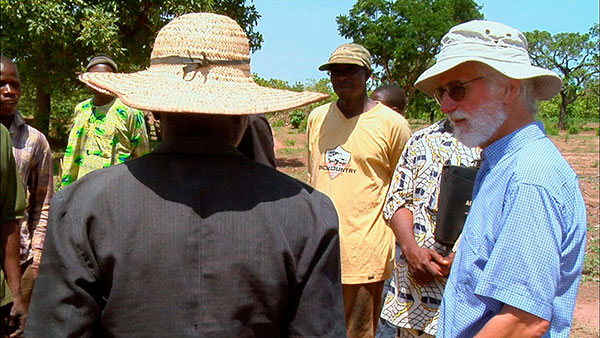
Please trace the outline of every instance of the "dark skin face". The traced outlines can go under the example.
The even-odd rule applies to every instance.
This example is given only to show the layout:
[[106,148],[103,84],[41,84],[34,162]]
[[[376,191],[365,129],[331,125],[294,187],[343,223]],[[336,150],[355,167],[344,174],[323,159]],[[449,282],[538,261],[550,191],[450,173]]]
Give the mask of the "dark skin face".
[[[97,106],[102,106],[107,104],[111,102],[114,98],[113,96],[106,94],[100,92],[90,88],[94,94],[93,103]],[[87,72],[114,72],[114,70],[111,66],[104,64],[97,64],[90,68]]]
[[337,104],[344,115],[349,118],[358,115],[371,109],[377,104],[374,101],[370,100],[366,92],[366,83],[372,72],[364,67],[348,64],[336,64],[329,67],[330,78],[334,91],[339,97]]
[[7,119],[13,120],[12,118],[17,109],[21,96],[21,84],[19,74],[16,65],[9,60],[5,60],[3,59],[1,63],[0,74],[0,100],[1,106],[0,111],[3,122]]

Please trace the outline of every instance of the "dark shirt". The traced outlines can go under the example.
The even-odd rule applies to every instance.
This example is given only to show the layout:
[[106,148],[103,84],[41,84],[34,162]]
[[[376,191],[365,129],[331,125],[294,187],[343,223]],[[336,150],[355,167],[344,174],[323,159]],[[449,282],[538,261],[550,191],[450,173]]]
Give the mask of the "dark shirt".
[[273,169],[244,158],[233,148],[220,141],[178,139],[164,141],[156,151],[127,163],[92,172],[55,195],[51,209],[45,250],[30,309],[26,330],[28,337],[346,337],[341,281],[338,221],[333,204],[325,195]]
[[272,132],[267,117],[263,114],[254,114],[249,116],[249,123],[240,143],[237,147],[238,151],[248,158],[269,166],[276,168],[276,162],[274,150],[274,141]]

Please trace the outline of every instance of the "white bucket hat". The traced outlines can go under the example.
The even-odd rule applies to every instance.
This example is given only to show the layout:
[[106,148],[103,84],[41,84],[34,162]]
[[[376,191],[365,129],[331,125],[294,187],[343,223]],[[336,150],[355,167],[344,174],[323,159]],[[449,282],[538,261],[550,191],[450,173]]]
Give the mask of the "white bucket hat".
[[156,112],[189,113],[240,115],[262,113],[288,110],[328,98],[327,94],[304,91],[299,92],[263,87],[254,83],[250,69],[250,56],[247,36],[238,24],[229,17],[208,13],[192,13],[175,18],[159,31],[154,43],[148,69],[133,73],[121,73],[99,72],[80,74],[79,79],[92,88],[104,92],[108,92],[119,97],[123,103],[134,108]]
[[554,72],[532,65],[528,52],[528,46],[525,36],[518,30],[497,22],[481,20],[473,20],[453,27],[441,40],[441,49],[437,56],[436,64],[425,71],[415,82],[415,87],[432,97],[435,89],[441,85],[438,79],[439,75],[463,63],[470,61],[480,62],[489,66],[506,76],[513,79],[534,79],[534,92],[537,100],[548,100],[560,92],[562,84],[561,78]]

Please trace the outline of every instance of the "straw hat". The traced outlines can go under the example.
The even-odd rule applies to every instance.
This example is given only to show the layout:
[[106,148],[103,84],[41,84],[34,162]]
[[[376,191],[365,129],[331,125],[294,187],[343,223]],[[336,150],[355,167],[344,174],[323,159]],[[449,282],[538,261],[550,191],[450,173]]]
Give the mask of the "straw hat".
[[474,61],[486,64],[509,78],[518,79],[534,79],[534,92],[537,99],[542,100],[550,99],[560,92],[562,84],[561,78],[554,72],[532,65],[528,52],[528,46],[525,36],[518,30],[500,23],[482,20],[473,20],[453,27],[442,39],[440,52],[437,56],[437,62],[420,76],[415,83],[415,87],[432,97],[435,89],[440,86],[438,76],[443,73],[465,62]]
[[156,38],[150,60],[151,65],[148,69],[133,73],[84,73],[79,76],[80,80],[94,89],[106,90],[119,97],[124,104],[135,108],[156,112],[171,112],[237,115],[252,114],[287,110],[328,98],[326,94],[310,92],[298,92],[262,87],[254,83],[250,70],[249,44],[246,34],[234,20],[225,16],[208,13],[192,13],[175,18],[160,30]]

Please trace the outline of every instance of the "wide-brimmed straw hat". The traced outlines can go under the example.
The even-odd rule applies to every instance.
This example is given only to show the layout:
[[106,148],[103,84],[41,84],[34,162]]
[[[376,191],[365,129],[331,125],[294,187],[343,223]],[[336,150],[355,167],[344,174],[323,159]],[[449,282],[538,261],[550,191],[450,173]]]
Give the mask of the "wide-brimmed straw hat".
[[465,62],[474,61],[488,65],[509,78],[518,79],[534,79],[534,94],[538,100],[548,100],[560,92],[562,84],[561,78],[554,72],[532,65],[528,51],[528,46],[525,36],[518,30],[500,23],[482,20],[474,20],[453,27],[441,40],[441,49],[437,57],[436,63],[422,74],[415,83],[415,87],[419,89],[431,97],[440,84],[438,79],[439,75]]
[[238,24],[232,19],[225,16],[209,13],[192,13],[175,18],[160,30],[155,40],[148,69],[133,73],[83,73],[78,77],[82,82],[95,89],[105,90],[119,97],[124,104],[139,109],[156,112],[193,113],[239,115],[283,111],[326,99],[328,94],[309,92],[298,92],[262,87],[254,83],[250,70],[250,56],[247,36]]

